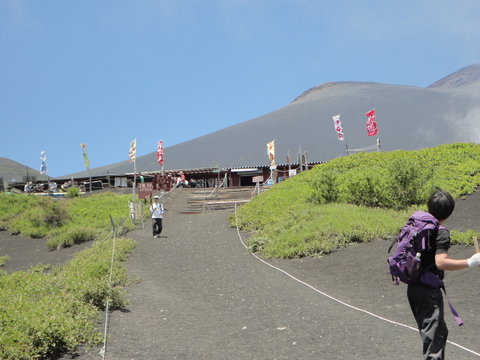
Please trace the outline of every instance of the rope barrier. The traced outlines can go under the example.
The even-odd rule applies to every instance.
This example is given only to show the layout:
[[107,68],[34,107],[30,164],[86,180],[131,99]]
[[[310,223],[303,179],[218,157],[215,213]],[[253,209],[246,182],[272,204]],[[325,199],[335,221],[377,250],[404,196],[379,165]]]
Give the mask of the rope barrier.
[[218,185],[215,185],[214,189],[212,191],[209,195],[204,196],[204,198],[207,198],[213,195],[214,192],[218,189]]
[[348,149],[348,151],[362,151],[376,149],[377,147],[377,145],[372,145],[374,146],[363,147],[365,148],[353,149]]
[[[358,311],[394,325],[400,326],[418,332],[418,329],[412,327],[408,325],[404,324],[385,318],[363,309],[354,306],[340,300],[328,294],[317,289],[313,286],[297,278],[285,271],[263,260],[253,253],[251,251],[251,255],[261,262],[270,267],[284,274],[294,280],[318,293],[334,301],[351,309]],[[448,343],[468,352],[479,357],[480,357],[480,353],[478,353],[454,342],[447,340]],[[241,236],[240,231],[238,227],[237,208],[235,203],[235,214],[236,228],[240,241],[245,248],[248,249],[248,247],[243,240]]]
[[[112,225],[113,229],[111,233],[105,238],[101,241],[105,241],[113,232],[113,239],[111,259],[109,279],[108,280],[109,286],[111,286],[113,275],[113,271],[115,252],[116,241],[117,235],[115,223],[111,215],[110,214],[110,218]],[[105,311],[105,324],[104,331],[103,346],[100,352],[102,359],[106,359],[105,358],[107,343],[108,328],[109,318],[109,305],[110,301],[107,299]],[[132,219],[129,220],[133,222]]]

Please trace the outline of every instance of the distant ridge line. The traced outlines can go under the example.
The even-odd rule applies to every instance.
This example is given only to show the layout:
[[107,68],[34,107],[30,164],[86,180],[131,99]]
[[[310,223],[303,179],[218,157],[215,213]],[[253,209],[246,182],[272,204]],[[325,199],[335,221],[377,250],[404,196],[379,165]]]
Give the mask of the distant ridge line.
[[335,87],[349,85],[358,85],[375,84],[379,84],[375,82],[366,82],[344,81],[338,81],[336,82],[328,82],[318,85],[307,90],[303,92],[293,100],[290,104],[302,99],[314,93],[315,93],[328,89]]
[[472,85],[480,82],[480,64],[475,64],[460,69],[451,74],[450,74],[430,85],[428,88],[457,88]]

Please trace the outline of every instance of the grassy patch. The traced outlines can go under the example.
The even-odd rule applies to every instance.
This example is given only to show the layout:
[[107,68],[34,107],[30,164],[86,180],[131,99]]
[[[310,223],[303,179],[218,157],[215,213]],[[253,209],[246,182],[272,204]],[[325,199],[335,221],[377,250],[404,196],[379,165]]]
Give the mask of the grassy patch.
[[0,276],[0,355],[0,359],[47,359],[64,352],[74,350],[79,344],[95,344],[103,339],[97,328],[99,308],[104,308],[108,300],[112,308],[119,308],[128,303],[121,287],[128,284],[126,272],[120,262],[124,261],[136,244],[133,240],[124,238],[116,239],[115,250],[115,259],[112,279],[110,279],[111,256],[113,248],[113,238],[94,243],[92,247],[81,252],[70,262],[45,272],[50,266],[40,264],[26,272],[22,271]]
[[14,234],[19,234],[32,238],[47,238],[47,247],[51,250],[56,250],[76,244],[107,236],[111,230],[111,223],[110,216],[115,219],[117,227],[124,226],[126,231],[134,229],[135,225],[128,221],[128,203],[131,199],[131,195],[119,195],[109,192],[89,196],[84,198],[76,196],[66,199],[56,199],[45,196],[32,196],[0,194],[0,219],[0,230],[6,230]]
[[[254,232],[249,241],[249,249],[268,257],[293,258],[308,256],[316,256],[330,252],[351,242],[365,242],[378,238],[394,237],[410,215],[416,209],[426,210],[425,203],[435,187],[439,187],[458,197],[474,192],[480,183],[480,146],[475,144],[464,144],[460,143],[416,151],[400,151],[376,153],[363,153],[335,159],[280,183],[240,207],[229,219],[231,227],[238,223],[240,230]],[[480,238],[480,234],[471,231],[464,233],[452,231],[452,243],[472,244],[472,235]]]
[[[121,264],[136,245],[132,239],[117,238],[115,242],[111,235],[111,215],[117,226],[124,224],[126,230],[134,229],[134,225],[127,221],[129,196],[118,196],[112,193],[104,193],[83,198],[73,196],[68,199],[56,199],[45,197],[0,194],[0,227],[13,233],[33,237],[46,237],[49,249],[58,249],[86,241],[93,241],[91,247],[79,253],[68,263],[52,268],[47,264],[39,264],[28,271],[9,274],[0,270],[0,359],[10,360],[37,359],[50,359],[67,351],[73,350],[80,344],[92,345],[102,340],[102,336],[98,331],[98,310],[106,308],[108,302],[109,309],[119,309],[128,304],[123,287],[129,283],[125,269]],[[8,260],[8,256],[0,257],[0,266]],[[114,249],[114,261],[112,267],[112,253]]]
[[6,256],[0,256],[0,267],[4,266],[7,261],[11,259],[10,258],[7,254]]

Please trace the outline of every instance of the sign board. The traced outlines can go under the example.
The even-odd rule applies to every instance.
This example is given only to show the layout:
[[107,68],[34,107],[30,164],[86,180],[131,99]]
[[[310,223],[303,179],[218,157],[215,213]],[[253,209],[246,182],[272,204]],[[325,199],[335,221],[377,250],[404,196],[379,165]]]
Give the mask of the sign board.
[[263,175],[259,175],[261,176],[256,176],[252,177],[252,182],[254,183],[258,183],[263,182]]
[[289,176],[295,176],[297,174],[297,170],[295,169],[291,170],[289,170]]
[[171,185],[171,175],[167,175],[155,174],[153,182],[153,190],[160,191],[162,190],[167,192],[170,191]]
[[153,189],[153,183],[137,183],[137,190],[138,198],[140,199],[144,199],[149,198],[152,193]]

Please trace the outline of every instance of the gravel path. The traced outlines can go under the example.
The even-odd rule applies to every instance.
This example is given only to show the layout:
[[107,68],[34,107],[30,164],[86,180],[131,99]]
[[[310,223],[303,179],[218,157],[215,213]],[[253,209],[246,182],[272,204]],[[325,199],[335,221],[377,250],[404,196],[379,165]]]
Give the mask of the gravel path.
[[[105,359],[326,359],[421,359],[421,341],[416,331],[374,316],[366,311],[395,322],[416,327],[406,301],[405,286],[392,286],[386,267],[388,241],[375,241],[369,244],[355,245],[319,259],[310,258],[291,261],[268,261],[268,265],[247,252],[235,230],[227,226],[228,211],[215,211],[195,215],[177,214],[165,217],[164,239],[152,239],[150,229],[138,230],[132,234],[138,241],[138,246],[127,263],[129,274],[142,280],[128,288],[131,304],[126,311],[112,313],[109,325],[109,339]],[[480,318],[476,312],[480,279],[475,271],[460,271],[450,274],[446,282],[451,301],[465,321],[464,327],[458,327],[446,309],[447,319],[450,330],[450,340],[479,353]],[[478,359],[478,356],[449,344],[447,353],[451,359]],[[451,257],[467,257],[472,251],[472,247],[453,247]],[[98,359],[98,351],[76,358],[79,359]]]

